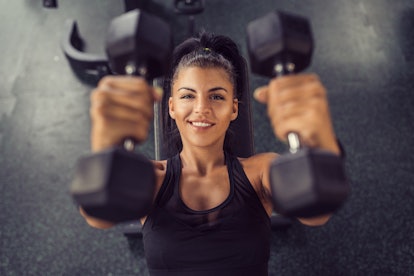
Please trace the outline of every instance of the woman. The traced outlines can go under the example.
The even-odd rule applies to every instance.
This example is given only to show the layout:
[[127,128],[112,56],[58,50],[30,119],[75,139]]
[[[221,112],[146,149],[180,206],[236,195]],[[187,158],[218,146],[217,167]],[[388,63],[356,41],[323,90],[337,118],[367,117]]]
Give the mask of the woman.
[[[240,94],[246,92],[247,76],[245,63],[236,46],[229,38],[204,33],[198,38],[189,39],[175,49],[171,72],[165,79],[163,100],[166,114],[164,124],[170,159],[161,161],[153,161],[156,172],[156,194],[152,210],[147,217],[142,218],[144,244],[148,266],[151,275],[267,275],[267,263],[269,258],[270,220],[272,209],[269,179],[269,163],[278,156],[274,153],[265,153],[242,159],[233,155],[231,151],[231,124],[237,119]],[[269,118],[276,136],[284,141],[287,133],[293,131],[299,134],[304,144],[340,153],[331,122],[325,90],[317,76],[312,74],[303,74],[272,79],[268,85],[255,90],[255,99],[267,105]],[[92,151],[99,151],[120,143],[124,137],[132,137],[139,141],[145,141],[153,114],[153,102],[161,100],[159,89],[151,88],[144,79],[137,77],[111,77],[103,78],[91,96],[91,114],[92,122],[91,141]],[[114,224],[88,216],[82,209],[82,214],[90,225],[99,228],[108,228]],[[304,224],[313,226],[325,224],[330,215],[299,220]]]

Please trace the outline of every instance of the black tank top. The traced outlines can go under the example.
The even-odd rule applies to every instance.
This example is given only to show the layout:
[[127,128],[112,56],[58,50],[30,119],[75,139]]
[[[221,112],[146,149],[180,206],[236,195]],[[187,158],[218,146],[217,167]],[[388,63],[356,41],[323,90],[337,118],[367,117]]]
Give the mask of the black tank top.
[[245,275],[268,275],[268,263],[270,251],[270,238],[271,234],[270,219],[254,189],[245,174],[241,164],[235,156],[225,154],[226,163],[230,182],[230,192],[228,198],[218,206],[208,210],[196,211],[187,207],[181,199],[179,189],[179,183],[181,172],[181,162],[179,154],[167,161],[167,169],[165,178],[157,196],[153,208],[147,218],[142,230],[145,254],[149,271],[152,276],[165,275],[195,276],[208,275],[218,276]]

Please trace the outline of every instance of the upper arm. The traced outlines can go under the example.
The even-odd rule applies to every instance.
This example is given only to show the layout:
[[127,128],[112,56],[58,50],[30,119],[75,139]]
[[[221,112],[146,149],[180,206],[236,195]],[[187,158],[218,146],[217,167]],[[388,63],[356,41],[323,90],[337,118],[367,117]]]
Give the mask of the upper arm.
[[271,162],[277,155],[274,153],[261,153],[242,160],[243,168],[249,180],[256,192],[264,208],[270,217],[272,213],[271,191],[268,178],[269,172],[269,167]]
[[269,195],[272,195],[271,190],[271,185],[269,176],[270,174],[270,167],[272,162],[276,157],[277,159],[278,154],[274,153],[267,153],[265,154],[261,154],[260,158],[260,162],[258,162],[260,165],[261,171],[260,175],[261,183],[263,187]]

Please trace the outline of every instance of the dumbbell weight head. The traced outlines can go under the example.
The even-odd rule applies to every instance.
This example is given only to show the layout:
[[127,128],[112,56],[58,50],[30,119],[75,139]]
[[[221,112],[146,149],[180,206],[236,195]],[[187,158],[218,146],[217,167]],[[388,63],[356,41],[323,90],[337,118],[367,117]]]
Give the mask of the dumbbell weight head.
[[153,164],[146,158],[142,155],[131,152],[120,147],[114,148],[81,158],[77,163],[76,172],[71,188],[71,193],[76,202],[83,207],[86,213],[94,217],[113,222],[119,222],[139,219],[147,214],[150,209],[154,195],[155,180],[155,176]]
[[[84,157],[78,161],[71,189],[72,196],[79,205],[83,207],[86,213],[94,217],[113,222],[121,222],[139,219],[147,214],[151,208],[155,190],[155,175],[153,163],[142,155],[134,151],[134,140],[126,139],[124,145]],[[148,80],[163,75],[168,65],[172,50],[172,35],[168,25],[156,17],[144,13],[139,10],[135,10],[124,14],[112,20],[107,33],[106,48],[109,63],[113,73],[141,75]]]
[[[310,24],[307,18],[278,11],[274,11],[249,23],[247,27],[247,45],[251,69],[253,73],[271,78],[277,76],[277,72],[276,66],[281,66],[281,68],[290,73],[300,72],[309,66],[311,59],[314,46]],[[282,68],[290,64],[295,68]]]
[[345,200],[349,192],[349,187],[346,181],[346,176],[343,167],[343,161],[335,155],[327,151],[318,149],[304,148],[293,154],[289,154],[281,155],[272,162],[270,172],[270,179],[274,206],[277,211],[287,216],[300,217],[311,217],[334,212]]
[[[334,212],[342,205],[349,193],[349,187],[344,168],[343,159],[329,152],[321,150],[301,147],[299,137],[294,133],[289,133],[288,140],[291,152],[280,156],[272,162],[269,175],[271,185],[273,204],[277,212],[287,216],[310,217]],[[276,11],[249,23],[247,30],[247,39],[250,62],[252,71],[257,74],[268,77],[273,77],[302,71],[310,64],[313,48],[313,42],[310,24],[307,18]]]
[[136,9],[120,16],[112,20],[108,28],[106,39],[106,51],[110,67],[114,74],[131,74],[144,76],[150,81],[165,74],[170,63],[171,54],[173,47],[173,43],[171,31],[169,25],[161,19],[144,12],[140,10]]

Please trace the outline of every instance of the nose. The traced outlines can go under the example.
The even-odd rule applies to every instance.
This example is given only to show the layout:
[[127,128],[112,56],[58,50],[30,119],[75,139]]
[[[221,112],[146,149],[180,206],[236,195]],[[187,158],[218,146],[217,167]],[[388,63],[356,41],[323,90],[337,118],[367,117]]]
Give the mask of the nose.
[[194,110],[196,114],[203,114],[201,115],[209,114],[211,111],[211,107],[209,99],[204,97],[198,97],[195,104]]

